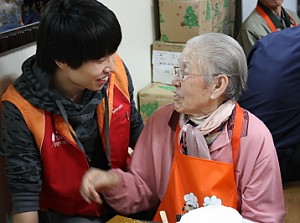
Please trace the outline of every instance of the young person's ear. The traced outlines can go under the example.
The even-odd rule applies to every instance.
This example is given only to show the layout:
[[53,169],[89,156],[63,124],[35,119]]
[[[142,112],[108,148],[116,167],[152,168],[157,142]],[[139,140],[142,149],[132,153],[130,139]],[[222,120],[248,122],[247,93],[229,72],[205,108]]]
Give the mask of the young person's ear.
[[69,68],[69,66],[65,63],[55,60],[56,65],[62,70],[65,70]]
[[212,94],[211,95],[212,99],[215,99],[221,97],[224,93],[228,85],[228,78],[227,76],[223,74],[218,74],[220,75],[216,76],[214,81],[213,82]]

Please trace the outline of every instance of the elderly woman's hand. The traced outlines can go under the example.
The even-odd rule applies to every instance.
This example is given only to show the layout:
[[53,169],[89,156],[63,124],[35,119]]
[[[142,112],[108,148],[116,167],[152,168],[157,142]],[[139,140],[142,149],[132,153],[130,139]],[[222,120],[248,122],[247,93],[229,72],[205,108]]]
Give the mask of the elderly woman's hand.
[[89,203],[93,201],[99,204],[103,204],[100,196],[99,193],[108,189],[112,188],[118,184],[119,180],[119,176],[115,173],[109,172],[94,168],[92,168],[86,172],[83,177],[81,186],[80,191],[80,193],[84,199],[86,201]]

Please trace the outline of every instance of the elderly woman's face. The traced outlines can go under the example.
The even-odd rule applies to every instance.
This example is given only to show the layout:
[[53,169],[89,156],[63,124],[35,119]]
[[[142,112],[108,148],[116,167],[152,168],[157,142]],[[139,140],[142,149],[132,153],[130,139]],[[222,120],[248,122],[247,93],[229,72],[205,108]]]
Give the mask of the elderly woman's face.
[[211,112],[211,107],[213,103],[214,99],[212,98],[213,84],[206,85],[203,79],[202,74],[198,73],[195,65],[185,61],[191,61],[188,57],[183,54],[179,62],[180,66],[179,70],[176,76],[173,80],[172,84],[176,87],[174,98],[174,103],[175,101],[174,107],[176,111],[181,113],[193,115],[198,115],[200,116],[205,115]]

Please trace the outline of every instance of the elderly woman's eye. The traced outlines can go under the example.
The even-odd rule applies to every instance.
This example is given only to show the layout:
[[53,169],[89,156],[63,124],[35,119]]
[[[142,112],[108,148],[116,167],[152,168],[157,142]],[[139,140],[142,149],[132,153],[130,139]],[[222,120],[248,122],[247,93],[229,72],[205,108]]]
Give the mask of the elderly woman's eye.
[[188,76],[191,74],[188,72],[183,72],[183,77]]
[[188,72],[183,72],[182,75],[182,77],[181,77],[183,80],[189,77],[190,75],[190,73]]

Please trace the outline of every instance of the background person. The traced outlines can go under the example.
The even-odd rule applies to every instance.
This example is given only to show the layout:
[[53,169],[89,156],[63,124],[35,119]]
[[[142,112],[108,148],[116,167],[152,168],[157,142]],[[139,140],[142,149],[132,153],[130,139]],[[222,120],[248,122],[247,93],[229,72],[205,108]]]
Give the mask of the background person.
[[299,62],[300,58],[300,26],[287,29],[280,32],[273,33],[262,39],[255,44],[252,51],[250,52],[248,60],[249,76],[247,84],[247,89],[239,101],[242,106],[252,112],[262,120],[270,130],[273,137],[279,160],[283,182],[300,180],[300,175],[299,171],[300,165],[300,100],[297,96],[299,93],[300,80],[299,76],[300,70],[300,66]]
[[160,221],[159,210],[165,210],[170,222],[176,222],[182,213],[185,202],[184,195],[193,193],[200,204],[207,197],[214,195],[221,200],[223,205],[237,208],[243,217],[254,222],[282,222],[285,213],[282,186],[278,161],[271,134],[263,122],[246,110],[240,108],[236,102],[245,89],[247,75],[247,65],[245,55],[240,45],[232,38],[224,34],[216,33],[211,33],[198,36],[188,41],[180,57],[176,78],[172,81],[176,89],[174,93],[174,103],[161,107],[149,118],[137,142],[128,172],[117,169],[106,171],[91,169],[84,175],[80,193],[89,202],[102,203],[102,197],[97,193],[102,192],[104,200],[121,213],[128,214],[158,207],[154,221]]
[[32,223],[105,222],[110,216],[108,205],[87,204],[80,195],[79,190],[83,174],[91,167],[103,169],[116,168],[127,169],[128,153],[128,146],[133,148],[143,127],[143,121],[136,109],[133,97],[133,84],[128,70],[123,62],[116,52],[119,46],[122,37],[120,25],[114,13],[105,6],[96,0],[51,0],[47,5],[39,25],[36,55],[29,58],[23,63],[22,69],[23,73],[8,89],[2,98],[3,107],[1,125],[1,146],[6,159],[6,173],[12,196],[14,216],[13,223],[28,222]]
[[293,27],[298,25],[300,21],[296,13],[290,10],[283,8],[282,4],[284,0],[258,0],[256,8],[255,8],[242,24],[239,33],[237,37],[237,41],[241,44],[245,52],[246,56],[250,53],[249,52],[257,40],[258,40],[272,32],[284,29],[288,27]]
[[0,0],[0,33],[3,32],[20,27],[24,24],[22,20],[22,16],[21,7],[23,1],[21,0]]

